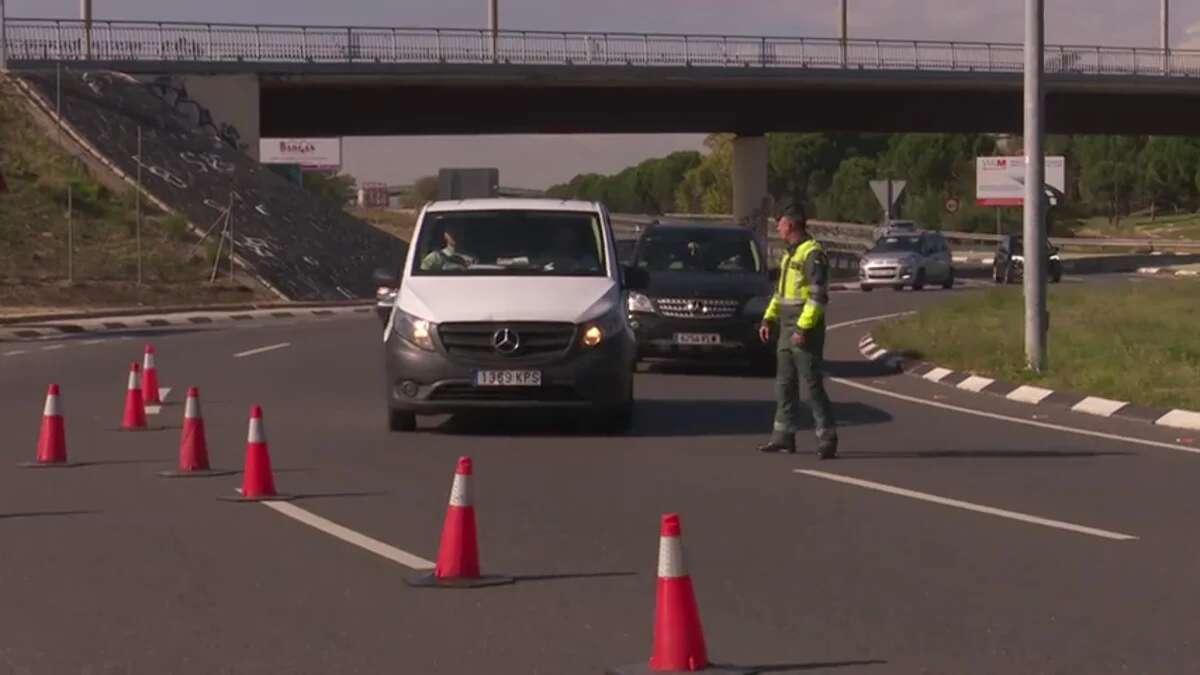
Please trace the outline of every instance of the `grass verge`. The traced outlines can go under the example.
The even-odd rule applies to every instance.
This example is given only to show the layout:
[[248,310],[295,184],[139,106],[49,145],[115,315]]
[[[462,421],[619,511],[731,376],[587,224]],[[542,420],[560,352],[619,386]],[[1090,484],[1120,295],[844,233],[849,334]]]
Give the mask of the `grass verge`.
[[1200,314],[1196,310],[1200,284],[1192,280],[1158,280],[1139,284],[1058,286],[1049,288],[1048,304],[1051,316],[1048,344],[1049,370],[1037,375],[1024,368],[1023,299],[1019,288],[1000,288],[961,296],[876,328],[874,335],[881,345],[952,369],[989,376],[1016,383],[1027,383],[1148,405],[1200,410]]

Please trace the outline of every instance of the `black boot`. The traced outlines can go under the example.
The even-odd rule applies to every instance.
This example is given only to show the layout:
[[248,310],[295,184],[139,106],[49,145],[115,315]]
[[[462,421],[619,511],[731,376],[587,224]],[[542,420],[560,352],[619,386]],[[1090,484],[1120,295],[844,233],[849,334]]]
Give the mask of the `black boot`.
[[788,444],[773,440],[758,447],[757,450],[763,453],[780,453],[780,452],[792,454],[796,452],[794,444]]
[[832,459],[836,457],[838,449],[838,438],[835,434],[819,439],[817,446],[817,454],[819,459],[823,460]]

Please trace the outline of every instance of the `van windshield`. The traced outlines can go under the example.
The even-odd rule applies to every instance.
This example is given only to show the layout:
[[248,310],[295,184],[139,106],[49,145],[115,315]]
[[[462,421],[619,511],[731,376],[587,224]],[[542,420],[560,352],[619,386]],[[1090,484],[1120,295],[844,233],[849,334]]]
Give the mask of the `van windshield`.
[[412,270],[413,275],[473,276],[605,276],[604,235],[598,215],[593,213],[506,209],[508,210],[441,212],[427,213],[422,226]]

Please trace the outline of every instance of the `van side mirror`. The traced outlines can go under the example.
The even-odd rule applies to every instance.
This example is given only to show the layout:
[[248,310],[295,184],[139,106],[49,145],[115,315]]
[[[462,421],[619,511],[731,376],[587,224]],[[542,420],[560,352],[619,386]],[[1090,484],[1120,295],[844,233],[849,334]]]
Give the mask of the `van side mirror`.
[[387,268],[378,268],[373,273],[373,281],[376,286],[395,288],[400,285],[400,281],[399,274],[394,270]]
[[639,291],[645,290],[649,285],[649,275],[646,270],[630,266],[622,266],[623,287],[628,290]]

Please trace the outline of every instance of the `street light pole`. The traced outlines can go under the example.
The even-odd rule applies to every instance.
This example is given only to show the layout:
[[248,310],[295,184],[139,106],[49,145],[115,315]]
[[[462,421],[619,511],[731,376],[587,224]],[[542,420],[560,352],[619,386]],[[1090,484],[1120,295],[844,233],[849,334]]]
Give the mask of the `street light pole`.
[[90,61],[92,52],[91,45],[92,21],[92,0],[80,0],[80,17],[83,23],[83,58]]
[[1024,124],[1025,158],[1026,163],[1025,180],[1023,239],[1024,245],[1025,349],[1028,366],[1035,371],[1044,371],[1047,359],[1046,348],[1047,328],[1045,259],[1046,234],[1044,230],[1044,183],[1045,161],[1043,148],[1044,128],[1042,79],[1044,66],[1044,0],[1025,0]]
[[1170,74],[1169,11],[1169,0],[1161,0],[1160,46],[1163,52],[1163,70],[1164,74]]
[[498,57],[498,0],[488,0],[488,16],[489,20],[488,27],[490,35],[491,49],[491,55],[494,62]]
[[839,24],[840,28],[839,35],[840,41],[841,63],[842,67],[847,66],[847,51],[848,29],[847,4],[849,0],[840,0],[840,20]]

